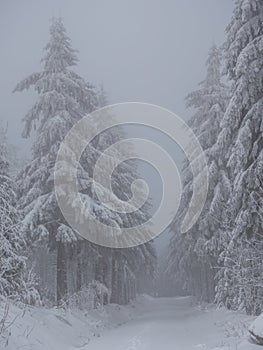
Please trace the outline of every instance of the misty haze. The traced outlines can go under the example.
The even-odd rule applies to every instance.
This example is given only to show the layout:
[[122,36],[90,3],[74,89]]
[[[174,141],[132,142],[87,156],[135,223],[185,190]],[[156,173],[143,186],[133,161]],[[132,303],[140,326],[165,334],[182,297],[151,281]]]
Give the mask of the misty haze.
[[1,0],[0,7],[1,80],[0,131],[0,349],[57,350],[63,349],[110,350],[162,350],[226,349],[255,350],[263,345],[263,14],[263,0],[81,0],[77,1],[63,0]]

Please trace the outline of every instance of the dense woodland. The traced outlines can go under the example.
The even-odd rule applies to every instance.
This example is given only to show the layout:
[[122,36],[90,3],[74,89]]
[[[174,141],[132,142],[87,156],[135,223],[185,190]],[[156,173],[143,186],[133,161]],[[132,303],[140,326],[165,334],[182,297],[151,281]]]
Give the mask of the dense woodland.
[[[68,225],[60,211],[56,201],[53,175],[57,152],[61,142],[72,126],[85,115],[106,104],[106,96],[103,89],[97,89],[82,78],[71,68],[77,64],[76,52],[72,47],[61,19],[53,19],[50,29],[50,39],[45,48],[45,55],[42,60],[43,70],[24,79],[15,87],[14,92],[22,91],[31,88],[35,89],[38,97],[35,103],[23,119],[24,125],[23,136],[27,138],[32,132],[36,133],[32,150],[32,158],[12,181],[9,175],[8,150],[4,127],[1,133],[1,188],[1,242],[1,270],[0,291],[2,295],[20,299],[30,303],[43,303],[49,305],[66,305],[71,303],[78,306],[94,306],[111,302],[125,304],[135,297],[137,292],[143,292],[146,285],[150,286],[153,280],[156,261],[155,249],[151,242],[139,247],[127,249],[112,249],[94,245],[84,239]],[[123,131],[119,129],[100,134],[85,151],[81,158],[79,188],[83,198],[93,199],[93,213],[98,219],[115,221],[120,227],[137,222],[148,215],[145,208],[133,215],[115,216],[98,202],[91,184],[92,168],[103,150],[123,136]],[[128,162],[119,168],[112,188],[124,199],[128,199],[130,195],[130,184],[136,177],[136,165]],[[102,123],[97,119],[94,123]]]
[[[206,64],[207,74],[196,90],[187,96],[186,103],[193,113],[189,124],[197,136],[206,154],[209,171],[209,186],[207,200],[201,215],[188,233],[180,233],[180,227],[192,195],[192,172],[186,160],[182,168],[183,192],[180,208],[170,229],[173,234],[169,247],[169,257],[159,270],[160,294],[179,295],[194,295],[198,301],[211,302],[235,310],[244,310],[249,314],[260,314],[263,310],[263,114],[263,0],[237,0],[231,21],[226,30],[226,39],[223,47],[211,46]],[[5,125],[0,128],[0,295],[31,304],[88,307],[111,303],[126,304],[140,292],[155,293],[157,262],[155,247],[153,242],[129,249],[111,249],[95,245],[84,239],[67,224],[56,202],[53,174],[56,157],[60,144],[71,127],[85,115],[107,104],[107,98],[103,89],[97,88],[76,73],[77,53],[72,47],[61,19],[53,19],[50,29],[50,36],[42,62],[42,71],[32,74],[16,85],[14,93],[33,88],[37,96],[35,103],[23,119],[24,127],[23,136],[28,138],[34,133],[34,141],[31,159],[21,162],[16,159],[15,152],[7,142]],[[121,227],[131,226],[148,218],[150,202],[133,215],[114,215],[97,200],[91,182],[93,167],[100,154],[110,145],[123,137],[124,131],[120,129],[111,129],[94,139],[81,157],[79,176],[79,189],[83,198],[92,199],[94,216],[102,220],[114,222]],[[119,168],[113,183],[114,192],[123,200],[130,198],[130,185],[138,175],[137,165],[128,161]],[[104,122],[97,119],[94,123]]]
[[182,293],[191,294],[201,301],[215,302],[219,305],[236,310],[241,309],[250,314],[260,314],[263,308],[263,262],[262,258],[263,210],[263,101],[263,2],[259,0],[238,0],[236,4],[232,19],[226,30],[226,40],[221,50],[214,46],[210,50],[207,62],[207,75],[197,90],[189,94],[186,100],[189,107],[193,108],[194,112],[190,124],[198,137],[207,156],[209,171],[209,190],[205,207],[199,219],[189,232],[182,234],[178,231],[192,192],[191,170],[186,161],[183,170],[184,189],[180,212],[171,228],[174,233],[171,243],[168,267],[166,271],[174,288]]

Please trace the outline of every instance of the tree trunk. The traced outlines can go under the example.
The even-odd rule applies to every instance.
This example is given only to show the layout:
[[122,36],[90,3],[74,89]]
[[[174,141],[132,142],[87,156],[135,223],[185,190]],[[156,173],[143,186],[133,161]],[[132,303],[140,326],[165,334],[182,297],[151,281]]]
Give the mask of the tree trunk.
[[113,254],[112,263],[112,287],[111,302],[114,303],[118,303],[118,262],[115,254]]
[[82,242],[78,242],[77,249],[77,277],[76,275],[77,280],[76,284],[77,292],[79,292],[81,290],[82,286],[82,270],[83,266],[82,261]]
[[57,245],[57,305],[60,306],[63,300],[67,294],[67,280],[66,259],[66,248],[64,243],[58,242]]

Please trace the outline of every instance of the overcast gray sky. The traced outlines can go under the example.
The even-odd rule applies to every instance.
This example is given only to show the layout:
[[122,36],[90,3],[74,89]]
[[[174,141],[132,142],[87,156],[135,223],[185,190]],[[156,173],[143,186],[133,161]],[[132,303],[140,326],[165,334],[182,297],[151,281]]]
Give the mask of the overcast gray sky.
[[31,73],[39,70],[43,49],[49,38],[49,21],[52,16],[61,16],[72,40],[73,47],[79,50],[79,65],[77,69],[80,74],[95,84],[103,84],[109,96],[110,102],[139,101],[152,103],[167,107],[184,118],[186,114],[184,100],[185,95],[193,89],[204,76],[204,65],[208,50],[213,41],[219,44],[223,42],[225,28],[230,19],[233,5],[232,0],[70,0],[0,0],[0,45],[1,49],[0,82],[1,103],[0,108],[0,118],[9,121],[9,134],[12,142],[27,148],[28,141],[22,141],[20,137],[22,117],[33,103],[35,96],[33,92],[29,92],[12,94],[12,90],[17,82]]

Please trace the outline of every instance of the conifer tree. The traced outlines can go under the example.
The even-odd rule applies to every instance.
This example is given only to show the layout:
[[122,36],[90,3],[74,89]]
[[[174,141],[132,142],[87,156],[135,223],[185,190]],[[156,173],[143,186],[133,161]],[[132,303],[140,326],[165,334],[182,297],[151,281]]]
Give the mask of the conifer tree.
[[16,199],[13,183],[9,176],[9,163],[7,157],[7,149],[6,132],[0,124],[0,242],[0,295],[16,298],[21,300],[25,296],[26,284],[24,279],[25,273],[25,257],[21,254],[25,247],[25,243],[21,235],[20,218],[19,214],[15,207]]
[[229,77],[232,82],[232,96],[221,124],[222,130],[219,136],[218,148],[226,154],[227,166],[233,189],[228,205],[231,211],[227,235],[227,248],[221,257],[224,267],[220,270],[217,301],[231,308],[243,308],[249,313],[258,313],[262,311],[262,299],[263,293],[261,276],[262,266],[262,257],[259,253],[262,242],[262,193],[263,139],[262,134],[263,100],[262,96],[263,84],[263,4],[261,0],[238,0],[235,5],[234,14],[227,30],[227,39],[225,44],[226,58],[226,66]]
[[[112,276],[113,267],[113,261],[116,257],[117,262],[114,266],[118,266],[118,277],[123,291],[127,272],[126,267],[129,266],[131,281],[138,262],[137,257],[142,256],[140,247],[133,249],[135,258],[131,264],[130,252],[117,254],[114,250],[107,250],[85,241],[65,222],[56,201],[53,179],[54,167],[58,150],[63,139],[72,126],[84,116],[100,106],[101,101],[94,88],[71,69],[76,63],[76,52],[72,49],[61,20],[53,20],[50,30],[50,40],[45,49],[46,53],[42,61],[44,65],[43,71],[31,75],[18,84],[14,91],[21,91],[33,86],[40,97],[25,117],[24,136],[29,138],[32,128],[36,129],[37,136],[33,148],[33,160],[20,174],[18,183],[19,193],[19,207],[23,212],[24,218],[23,222],[28,241],[37,242],[41,240],[48,240],[49,248],[56,251],[57,260],[56,269],[57,303],[68,295],[68,266],[73,257],[77,265],[76,273],[72,272],[75,281],[71,283],[74,292],[86,286],[94,279],[100,279],[111,291],[117,277]],[[93,204],[93,214],[108,223],[114,223],[122,227],[135,223],[146,217],[146,213],[140,210],[133,216],[117,215],[98,202],[93,186],[93,172],[96,161],[106,148],[123,136],[122,130],[118,129],[113,132],[106,132],[96,137],[85,149],[80,160],[79,170],[79,190],[82,194],[82,198]],[[129,198],[130,186],[136,173],[132,165],[124,165],[117,171],[113,181],[113,189],[124,200]],[[94,128],[98,125],[103,125],[103,119],[95,119],[89,127]],[[118,294],[115,301],[124,303],[130,298],[126,295],[126,299]],[[101,175],[108,170],[104,168]],[[118,157],[118,153],[111,156]],[[72,208],[73,215],[76,208]],[[105,104],[105,93],[103,99]]]
[[23,137],[29,137],[33,128],[36,129],[37,136],[32,149],[33,161],[22,172],[19,177],[18,189],[19,199],[19,207],[24,213],[24,227],[28,241],[35,241],[48,238],[49,248],[57,250],[57,301],[59,302],[67,293],[66,253],[68,245],[76,243],[79,237],[66,223],[58,207],[55,196],[53,180],[54,167],[58,150],[61,142],[72,126],[87,112],[91,112],[95,107],[97,102],[94,88],[71,69],[77,62],[76,52],[72,48],[61,19],[53,19],[50,29],[50,40],[45,49],[45,55],[42,61],[44,66],[43,71],[31,75],[16,86],[15,91],[21,91],[33,86],[40,97],[24,118],[24,126]]
[[[186,100],[188,107],[194,108],[195,112],[189,124],[198,138],[206,155],[207,159],[209,175],[209,187],[205,206],[198,220],[195,224],[187,233],[183,234],[177,231],[172,239],[169,266],[169,273],[176,274],[176,280],[179,285],[188,292],[193,294],[200,299],[210,302],[214,300],[214,292],[215,288],[214,279],[216,271],[215,268],[221,247],[220,238],[220,227],[219,223],[222,218],[222,204],[228,197],[227,186],[229,183],[223,164],[215,147],[220,129],[220,125],[225,111],[228,99],[228,88],[222,83],[221,72],[221,52],[214,44],[209,53],[208,59],[206,63],[207,71],[206,79],[200,83],[200,88],[188,95]],[[183,193],[180,211],[174,227],[180,227],[181,218],[185,215],[192,193],[192,182],[193,180],[189,164],[185,161],[183,172],[184,183]]]

